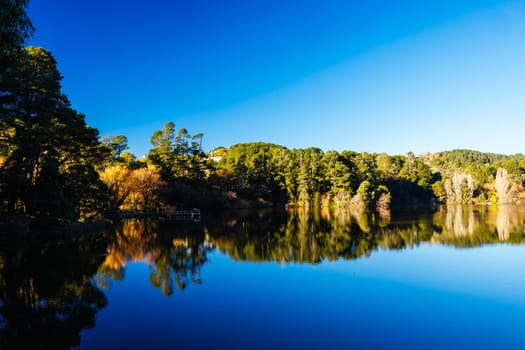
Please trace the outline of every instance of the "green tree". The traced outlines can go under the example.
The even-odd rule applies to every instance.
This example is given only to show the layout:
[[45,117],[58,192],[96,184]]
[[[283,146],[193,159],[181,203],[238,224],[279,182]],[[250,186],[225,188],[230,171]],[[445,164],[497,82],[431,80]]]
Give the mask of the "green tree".
[[371,205],[375,195],[374,194],[373,185],[368,180],[364,180],[359,186],[357,190],[357,194],[360,198],[364,204],[367,207]]
[[112,157],[116,159],[121,158],[123,152],[129,149],[128,144],[128,140],[126,136],[122,135],[115,136],[104,136],[100,138],[100,142],[110,149]]
[[312,204],[316,205],[321,203],[319,203],[324,171],[323,170],[321,160],[324,154],[321,149],[312,147],[299,151],[299,163],[298,165],[299,169],[297,183],[297,198],[305,204]]
[[163,130],[156,130],[151,137],[151,143],[154,147],[149,151],[148,158],[159,170],[163,178],[168,180],[173,178],[173,175],[171,171],[171,166],[173,163],[173,153],[174,131],[175,125],[171,122],[167,122],[164,126]]
[[3,55],[7,51],[22,47],[24,46],[26,42],[32,35],[34,31],[34,28],[30,19],[27,14],[26,9],[30,0],[0,0],[0,51]]
[[[79,203],[91,202],[83,197],[93,193],[89,187],[80,191],[67,187],[73,183],[70,179],[70,174],[78,174],[79,169],[84,169],[83,173],[94,173],[93,168],[107,157],[107,153],[98,141],[98,131],[85,124],[85,117],[72,109],[66,96],[62,94],[60,82],[62,78],[56,67],[56,63],[50,52],[44,49],[28,47],[24,55],[19,56],[16,81],[7,95],[3,95],[2,106],[5,113],[0,121],[1,136],[0,141],[1,154],[5,159],[0,169],[1,203],[4,210],[32,214],[76,218],[80,213]],[[98,186],[96,177],[92,177],[87,186]],[[77,186],[82,182],[75,182]]]
[[286,193],[285,174],[287,170],[289,159],[287,155],[288,151],[285,147],[259,142],[257,143],[251,143],[234,145],[223,155],[220,161],[217,165],[217,170],[225,174],[224,178],[228,178],[227,189],[235,191],[241,196],[265,201],[276,202],[285,202],[287,198]]
[[191,136],[185,128],[180,128],[178,132],[175,136],[175,125],[171,122],[167,122],[162,130],[155,131],[151,138],[151,142],[153,146],[148,155],[148,159],[158,168],[164,180],[178,180],[193,183],[202,182],[206,175],[207,166],[206,159],[206,155],[201,149],[201,141],[203,137],[202,133]]
[[352,193],[352,164],[347,160],[334,151],[329,151],[324,155],[323,159],[324,179],[323,184],[324,186],[323,193],[328,193],[331,198],[334,199],[337,205],[345,205],[349,203]]
[[34,28],[27,14],[26,10],[29,0],[1,0],[0,3],[0,121],[11,118],[13,111],[9,108],[16,96],[12,93],[18,84],[20,61],[26,54],[23,47],[34,32]]

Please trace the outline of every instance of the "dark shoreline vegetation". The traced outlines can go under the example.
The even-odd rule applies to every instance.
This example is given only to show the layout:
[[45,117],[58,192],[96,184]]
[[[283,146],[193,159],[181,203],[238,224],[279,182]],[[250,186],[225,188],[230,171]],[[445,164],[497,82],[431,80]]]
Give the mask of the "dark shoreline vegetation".
[[88,221],[118,216],[121,211],[156,215],[182,208],[196,207],[208,210],[246,208],[318,207],[359,211],[376,211],[382,215],[401,210],[433,211],[438,204],[523,203],[525,199],[525,155],[504,155],[465,150],[456,150],[416,156],[410,152],[404,155],[347,151],[324,151],[318,148],[289,149],[284,146],[260,142],[233,145],[229,148],[219,147],[206,154],[201,147],[203,133],[192,135],[184,127],[176,131],[174,123],[168,122],[151,136],[152,147],[146,157],[138,159],[127,150],[127,138],[123,135],[99,137],[98,130],[86,124],[84,115],[74,110],[61,89],[62,78],[52,54],[43,48],[24,47],[34,30],[25,10],[29,1],[7,1],[1,13],[0,76],[0,210],[2,221],[26,217],[67,222]]

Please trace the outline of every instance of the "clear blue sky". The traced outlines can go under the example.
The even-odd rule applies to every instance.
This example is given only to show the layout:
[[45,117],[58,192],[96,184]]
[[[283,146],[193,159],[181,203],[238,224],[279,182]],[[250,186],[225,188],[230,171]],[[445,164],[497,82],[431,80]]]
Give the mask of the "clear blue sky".
[[525,114],[525,3],[520,1],[474,0],[378,0],[374,1],[296,0],[151,0],[146,2],[117,0],[31,0],[29,12],[37,30],[30,44],[47,48],[55,55],[64,78],[63,89],[77,110],[86,114],[88,123],[105,135],[125,134],[134,153],[139,156],[147,152],[151,134],[169,120],[193,133],[204,132],[204,149],[253,141],[266,141],[294,148],[316,146],[326,150],[354,150],[395,154],[432,152],[461,148],[502,153],[524,152]]

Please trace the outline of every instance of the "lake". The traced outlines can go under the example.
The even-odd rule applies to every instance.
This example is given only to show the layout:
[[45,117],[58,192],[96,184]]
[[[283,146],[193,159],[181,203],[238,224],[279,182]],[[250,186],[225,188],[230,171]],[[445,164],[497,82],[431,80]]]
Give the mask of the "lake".
[[21,238],[13,232],[3,232],[0,243],[0,348],[7,349],[287,349],[523,349],[525,335],[525,206],[457,206],[427,214],[372,215],[367,213],[329,212],[320,210],[254,211],[214,214],[203,212],[201,222],[131,219],[77,234],[49,232],[26,232]]

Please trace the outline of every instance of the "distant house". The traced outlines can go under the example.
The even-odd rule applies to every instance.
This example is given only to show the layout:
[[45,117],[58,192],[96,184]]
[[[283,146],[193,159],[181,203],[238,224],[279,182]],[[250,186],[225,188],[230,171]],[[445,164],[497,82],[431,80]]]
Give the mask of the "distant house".
[[226,148],[221,146],[216,148],[210,152],[210,156],[209,159],[214,160],[212,161],[219,162],[222,158],[222,157],[227,151],[227,149]]

